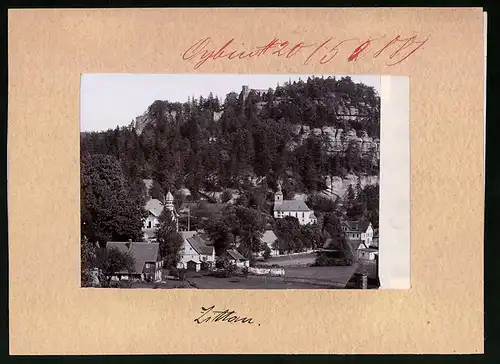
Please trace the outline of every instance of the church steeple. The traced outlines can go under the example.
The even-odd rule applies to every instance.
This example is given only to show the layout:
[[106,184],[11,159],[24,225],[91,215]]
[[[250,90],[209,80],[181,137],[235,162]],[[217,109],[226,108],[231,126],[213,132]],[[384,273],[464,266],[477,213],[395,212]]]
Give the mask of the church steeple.
[[174,206],[173,202],[174,200],[173,196],[169,190],[167,194],[165,197],[165,208],[170,211],[172,211],[174,210]]
[[281,187],[281,183],[278,183],[277,193],[276,191],[275,196],[275,205],[278,205],[282,203],[283,199],[283,195]]

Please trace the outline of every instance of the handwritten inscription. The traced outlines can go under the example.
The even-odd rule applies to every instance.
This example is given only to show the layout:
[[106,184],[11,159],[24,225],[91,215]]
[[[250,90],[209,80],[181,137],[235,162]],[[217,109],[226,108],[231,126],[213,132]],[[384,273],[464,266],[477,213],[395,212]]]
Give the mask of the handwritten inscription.
[[194,322],[198,324],[207,323],[224,322],[233,323],[254,324],[253,318],[250,317],[238,316],[235,311],[225,310],[215,310],[215,305],[206,308],[204,307],[201,308],[201,315],[196,318]]
[[430,36],[420,38],[416,35],[405,37],[401,35],[390,37],[384,36],[367,39],[351,38],[337,41],[333,38],[329,38],[320,43],[292,42],[275,38],[269,42],[262,45],[245,49],[245,44],[238,44],[234,38],[219,44],[209,37],[203,38],[188,47],[182,54],[182,60],[194,62],[193,68],[198,69],[209,61],[226,60],[240,60],[260,58],[270,56],[289,59],[300,56],[304,57],[304,65],[316,62],[320,64],[326,64],[336,57],[345,57],[346,62],[354,62],[371,55],[373,59],[384,59],[387,66],[394,66],[406,60],[422,47],[428,40]]

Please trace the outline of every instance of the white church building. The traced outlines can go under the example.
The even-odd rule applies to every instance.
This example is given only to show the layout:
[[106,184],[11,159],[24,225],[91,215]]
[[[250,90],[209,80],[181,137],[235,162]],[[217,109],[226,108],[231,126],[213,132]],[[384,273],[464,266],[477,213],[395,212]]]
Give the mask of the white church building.
[[274,218],[283,218],[287,216],[291,216],[297,218],[300,225],[315,224],[317,220],[314,214],[314,211],[309,208],[306,203],[302,200],[283,200],[283,195],[280,184],[276,193],[275,192],[274,208],[273,210],[274,214]]

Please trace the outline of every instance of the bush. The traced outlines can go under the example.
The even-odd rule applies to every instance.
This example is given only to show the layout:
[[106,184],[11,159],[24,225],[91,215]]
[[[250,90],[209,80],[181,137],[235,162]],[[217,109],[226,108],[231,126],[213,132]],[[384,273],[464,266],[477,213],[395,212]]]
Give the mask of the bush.
[[174,276],[176,278],[180,277],[179,276],[179,270],[175,267],[170,267],[169,270],[170,275]]
[[264,249],[263,256],[264,260],[266,260],[270,258],[271,256],[271,250],[267,244],[266,244]]
[[328,255],[321,254],[317,256],[314,265],[317,266],[332,266],[336,265],[335,262],[337,259],[337,258],[326,256]]
[[121,280],[116,283],[116,288],[131,288],[133,283],[127,280]]

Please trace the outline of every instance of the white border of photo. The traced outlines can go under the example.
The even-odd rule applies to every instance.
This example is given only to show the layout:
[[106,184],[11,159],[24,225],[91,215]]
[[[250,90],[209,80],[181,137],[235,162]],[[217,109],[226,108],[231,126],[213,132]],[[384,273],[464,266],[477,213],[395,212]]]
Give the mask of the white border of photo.
[[410,140],[409,77],[403,76],[381,76],[381,104],[380,173],[379,252],[379,276],[381,289],[410,289],[410,264],[411,260],[410,247]]

